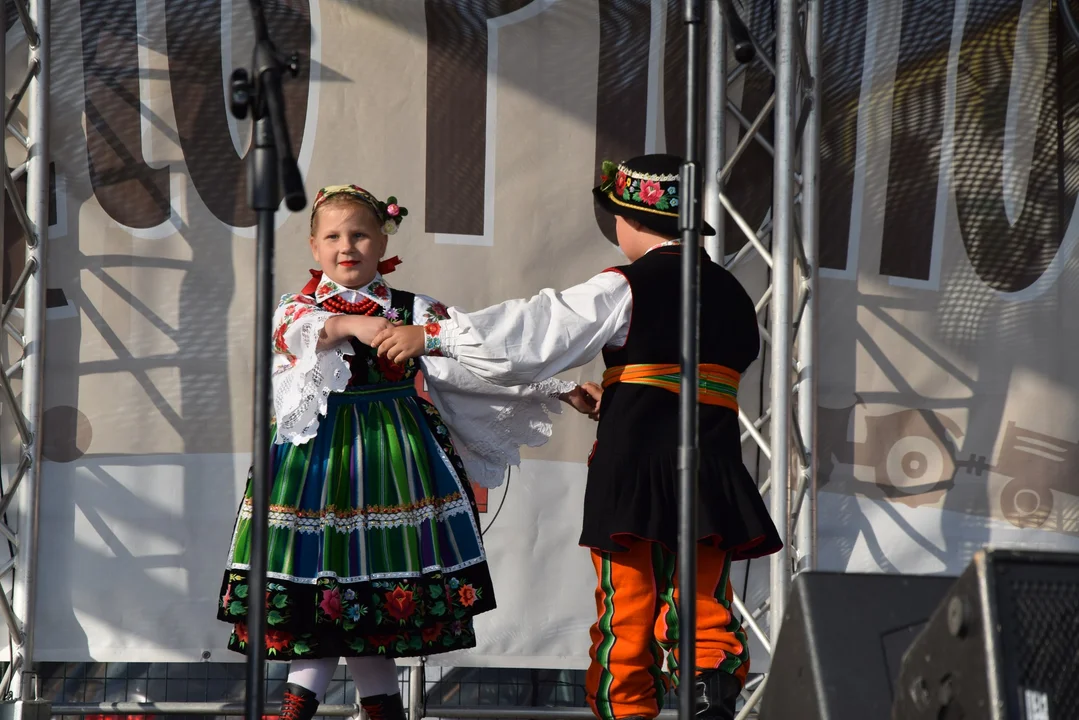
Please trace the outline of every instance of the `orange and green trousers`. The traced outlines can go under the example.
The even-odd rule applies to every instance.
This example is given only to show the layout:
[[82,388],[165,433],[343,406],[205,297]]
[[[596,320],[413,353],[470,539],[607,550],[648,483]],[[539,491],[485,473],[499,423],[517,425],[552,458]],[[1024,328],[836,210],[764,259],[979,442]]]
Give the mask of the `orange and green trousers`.
[[[595,715],[603,720],[617,720],[637,716],[653,718],[659,714],[668,692],[678,687],[679,626],[678,615],[678,556],[658,543],[637,539],[630,541],[628,551],[611,553],[592,549],[592,558],[598,578],[596,598],[598,620],[591,628],[590,666],[586,676],[587,699]],[[715,670],[731,673],[743,686],[749,669],[748,642],[740,621],[733,616],[729,552],[701,543],[698,547],[697,573],[696,673]]]

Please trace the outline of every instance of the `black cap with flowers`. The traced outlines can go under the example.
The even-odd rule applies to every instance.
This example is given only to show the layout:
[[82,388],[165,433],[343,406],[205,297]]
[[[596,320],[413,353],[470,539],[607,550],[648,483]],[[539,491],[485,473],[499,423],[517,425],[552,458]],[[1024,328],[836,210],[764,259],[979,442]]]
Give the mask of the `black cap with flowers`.
[[[662,236],[673,238],[680,236],[679,221],[681,193],[679,178],[683,159],[675,155],[661,154],[650,154],[636,157],[618,164],[608,161],[602,163],[600,185],[592,190],[598,205],[608,212],[634,220]],[[715,235],[715,230],[706,223],[702,223],[702,235]]]

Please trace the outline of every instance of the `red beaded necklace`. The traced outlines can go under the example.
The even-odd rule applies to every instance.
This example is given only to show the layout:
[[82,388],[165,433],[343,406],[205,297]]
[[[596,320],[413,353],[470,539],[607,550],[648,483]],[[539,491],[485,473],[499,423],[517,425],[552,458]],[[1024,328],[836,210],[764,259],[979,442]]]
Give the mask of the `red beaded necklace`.
[[381,305],[369,298],[363,297],[360,302],[352,302],[344,300],[340,295],[335,295],[323,301],[322,306],[331,312],[343,314],[372,316],[381,313],[383,309]]

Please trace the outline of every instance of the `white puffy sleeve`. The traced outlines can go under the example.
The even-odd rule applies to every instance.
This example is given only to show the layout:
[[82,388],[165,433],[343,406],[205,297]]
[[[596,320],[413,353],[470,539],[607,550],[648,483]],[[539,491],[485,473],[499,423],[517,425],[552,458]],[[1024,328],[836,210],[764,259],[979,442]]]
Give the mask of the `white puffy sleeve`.
[[325,416],[329,394],[345,390],[351,374],[346,356],[352,354],[352,348],[347,340],[323,351],[316,350],[320,335],[328,318],[335,314],[317,307],[310,297],[303,295],[284,295],[275,313],[274,320],[272,382],[277,429],[275,442],[281,444],[289,442],[300,446],[316,436],[320,416]]
[[623,345],[628,335],[632,309],[632,292],[624,276],[616,271],[606,271],[579,285],[560,291],[546,288],[528,300],[511,300],[474,312],[465,312],[455,308],[448,309],[446,318],[425,324],[426,355],[453,357],[479,378],[501,385],[526,384],[547,379],[565,370],[585,364],[595,358],[604,347]]
[[[470,479],[483,487],[495,487],[502,483],[507,467],[520,465],[520,450],[522,446],[537,447],[544,444],[552,435],[551,414],[561,414],[560,395],[575,389],[576,383],[551,378],[539,383],[511,386],[495,385],[478,377],[458,362],[449,358],[424,356],[420,360],[430,398],[450,431],[455,447],[463,462]],[[416,324],[438,322],[446,318],[447,310],[444,305],[417,294],[414,315]]]

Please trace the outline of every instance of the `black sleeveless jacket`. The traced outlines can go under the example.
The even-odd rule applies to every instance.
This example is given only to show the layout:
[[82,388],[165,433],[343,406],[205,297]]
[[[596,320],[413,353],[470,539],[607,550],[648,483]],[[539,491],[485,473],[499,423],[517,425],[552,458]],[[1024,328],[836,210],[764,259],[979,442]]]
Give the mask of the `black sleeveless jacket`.
[[[661,542],[674,552],[677,548],[678,426],[679,395],[663,388],[617,382],[604,391],[596,445],[590,462],[581,545],[617,552],[633,537]],[[736,559],[772,553],[782,546],[754,482],[742,463],[738,413],[726,407],[700,404],[700,539],[734,551]],[[656,248],[632,264],[612,269],[625,277],[632,291],[632,316],[628,336],[623,347],[603,351],[607,368],[636,364],[680,364],[681,245]],[[700,270],[700,364],[717,364],[743,374],[760,353],[760,339],[754,303],[734,276],[702,254]]]

